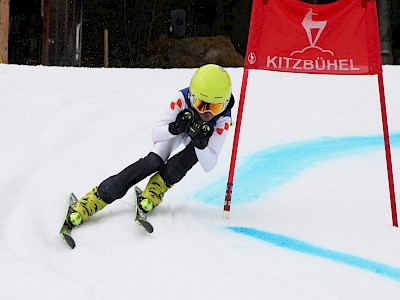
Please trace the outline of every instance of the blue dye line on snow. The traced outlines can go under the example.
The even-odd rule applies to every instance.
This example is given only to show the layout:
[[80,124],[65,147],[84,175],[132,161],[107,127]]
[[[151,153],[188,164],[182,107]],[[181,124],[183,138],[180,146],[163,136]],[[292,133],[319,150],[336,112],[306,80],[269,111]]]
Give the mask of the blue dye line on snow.
[[231,231],[258,239],[273,245],[295,251],[345,264],[354,267],[369,271],[381,276],[400,281],[400,268],[397,268],[360,257],[315,246],[306,242],[288,237],[283,235],[271,233],[251,228],[241,227],[226,227]]
[[[245,159],[240,165],[236,167],[234,183],[234,202],[236,203],[252,201],[256,199],[262,194],[270,191],[284,184],[291,179],[308,169],[322,162],[345,156],[355,155],[365,153],[373,150],[384,149],[383,135],[371,136],[335,137],[325,137],[312,140],[287,144],[275,147],[258,152]],[[195,198],[210,204],[220,205],[225,196],[227,177],[219,179],[195,194]],[[400,146],[400,133],[390,135],[391,147]]]

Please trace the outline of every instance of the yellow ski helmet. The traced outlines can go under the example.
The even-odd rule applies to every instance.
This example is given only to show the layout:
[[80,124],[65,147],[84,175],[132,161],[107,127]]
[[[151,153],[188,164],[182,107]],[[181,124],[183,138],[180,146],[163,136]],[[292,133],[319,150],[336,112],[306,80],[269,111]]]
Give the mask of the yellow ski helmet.
[[220,66],[213,64],[207,64],[197,69],[191,80],[190,87],[190,92],[192,96],[202,100],[208,103],[225,103],[230,99],[231,95],[231,80],[229,75],[225,69]]

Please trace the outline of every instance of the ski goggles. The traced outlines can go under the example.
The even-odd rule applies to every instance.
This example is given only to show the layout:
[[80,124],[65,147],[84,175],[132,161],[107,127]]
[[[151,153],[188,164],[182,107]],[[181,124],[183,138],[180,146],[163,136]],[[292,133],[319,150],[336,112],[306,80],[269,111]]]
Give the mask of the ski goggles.
[[199,113],[211,112],[214,116],[219,114],[225,109],[226,105],[226,103],[210,103],[197,98],[193,95],[190,96],[191,99],[192,105]]

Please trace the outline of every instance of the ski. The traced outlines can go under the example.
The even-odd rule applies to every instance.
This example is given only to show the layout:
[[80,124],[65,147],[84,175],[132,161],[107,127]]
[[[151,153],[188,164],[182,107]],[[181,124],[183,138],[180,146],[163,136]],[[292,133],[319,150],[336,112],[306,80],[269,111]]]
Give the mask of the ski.
[[135,222],[142,227],[149,233],[151,233],[155,230],[154,229],[151,223],[148,221],[147,220],[146,214],[139,209],[139,205],[138,205],[142,198],[142,191],[139,187],[135,186],[135,199],[136,205],[135,218]]
[[68,224],[67,219],[69,212],[70,207],[73,203],[78,201],[76,197],[73,193],[71,193],[69,199],[68,205],[66,211],[64,219],[63,224],[60,231],[60,235],[62,238],[68,245],[70,247],[73,249],[75,248],[75,242],[71,235],[72,229],[73,228],[72,226]]

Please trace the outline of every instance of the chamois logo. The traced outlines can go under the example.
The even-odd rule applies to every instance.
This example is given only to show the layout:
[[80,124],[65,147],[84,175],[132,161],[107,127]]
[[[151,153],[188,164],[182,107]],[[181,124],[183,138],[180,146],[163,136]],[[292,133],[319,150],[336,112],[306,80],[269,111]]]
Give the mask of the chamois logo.
[[[319,21],[313,20],[313,16],[317,16],[318,14],[313,12],[312,8],[310,8],[308,13],[305,16],[301,24],[305,30],[308,40],[310,45],[301,50],[292,51],[291,56],[298,53],[303,53],[307,50],[312,48],[320,50],[320,51],[326,53],[330,53],[334,57],[334,53],[330,50],[325,50],[320,47],[316,45],[319,39],[327,24],[327,20],[321,21]],[[317,31],[315,35],[313,35],[313,31],[315,32],[316,29]]]
[[248,59],[249,64],[253,65],[254,63],[255,65],[256,60],[256,56],[254,52],[251,52],[250,54],[249,52]]

